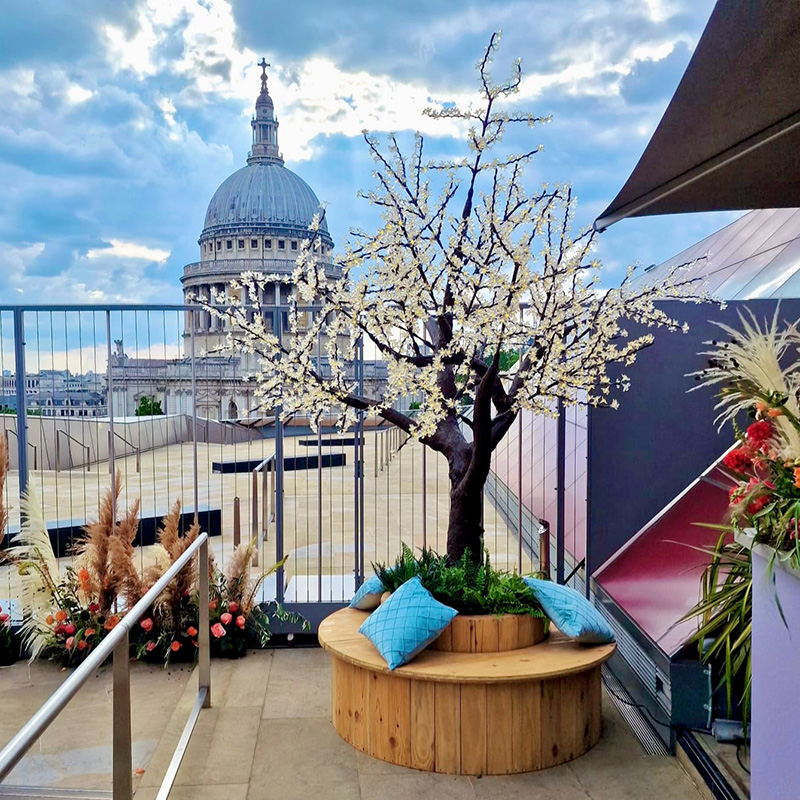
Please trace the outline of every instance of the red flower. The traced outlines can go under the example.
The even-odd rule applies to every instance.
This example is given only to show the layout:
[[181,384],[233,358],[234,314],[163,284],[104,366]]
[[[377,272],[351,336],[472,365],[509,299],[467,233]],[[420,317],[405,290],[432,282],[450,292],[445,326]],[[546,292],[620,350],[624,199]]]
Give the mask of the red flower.
[[6,623],[9,619],[9,615],[6,613],[0,613],[0,624],[2,624]]
[[745,436],[747,443],[760,450],[773,435],[773,426],[769,421],[763,420],[752,423],[747,429]]
[[197,648],[199,648],[199,645],[197,640],[193,639],[192,642],[193,645]]
[[70,636],[75,634],[76,630],[74,623],[70,623],[63,627],[63,632]]
[[197,630],[194,626],[190,626],[187,630],[186,632],[188,636],[193,637],[197,636],[198,631]]
[[181,643],[177,641],[173,641],[170,646],[173,652],[177,652],[181,647]]
[[233,614],[234,614],[238,611],[239,607],[238,603],[234,601],[234,602],[229,603],[228,608],[229,611]]
[[243,615],[239,615],[236,619],[236,624],[240,629],[244,628],[246,623],[246,619]]
[[99,609],[99,605],[98,604],[93,602],[94,603],[90,603],[89,607],[89,611],[92,613],[96,613]]
[[741,484],[730,488],[729,493],[729,504],[734,505],[742,501],[742,492],[743,486]]
[[82,640],[80,640],[77,645],[78,649],[80,650],[84,650],[87,646],[87,645],[86,641]]
[[723,460],[724,465],[733,471],[739,473],[743,473],[752,466],[752,453],[748,448],[740,447],[726,454]]
[[224,627],[220,623],[216,623],[211,626],[210,630],[213,636],[217,638],[220,638],[226,635],[226,631]]
[[146,643],[145,648],[147,652],[151,652],[155,649],[156,645],[156,642],[151,640]]
[[762,495],[748,504],[747,509],[747,513],[754,516],[771,502],[771,497],[768,495]]
[[145,632],[150,632],[153,627],[153,620],[150,618],[145,618],[140,621],[140,625]]
[[229,625],[232,620],[232,614],[226,612],[221,614],[220,619],[223,625]]

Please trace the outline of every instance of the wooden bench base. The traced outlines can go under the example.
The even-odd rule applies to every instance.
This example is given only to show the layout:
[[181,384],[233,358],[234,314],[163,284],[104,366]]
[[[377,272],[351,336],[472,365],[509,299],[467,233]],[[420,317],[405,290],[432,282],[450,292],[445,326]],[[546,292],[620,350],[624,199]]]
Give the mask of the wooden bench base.
[[[373,658],[356,629],[366,614],[347,609],[334,614],[320,626],[320,640],[332,655],[332,722],[339,735],[354,747],[381,760],[408,767],[447,774],[494,775],[533,771],[566,762],[583,754],[597,742],[601,734],[601,664],[613,653],[614,645],[588,649],[570,644],[555,631],[550,641],[532,647],[496,654],[425,651],[411,664],[390,672],[376,652]],[[556,656],[561,663],[575,662],[557,675],[553,665]],[[346,635],[349,628],[356,637]]]

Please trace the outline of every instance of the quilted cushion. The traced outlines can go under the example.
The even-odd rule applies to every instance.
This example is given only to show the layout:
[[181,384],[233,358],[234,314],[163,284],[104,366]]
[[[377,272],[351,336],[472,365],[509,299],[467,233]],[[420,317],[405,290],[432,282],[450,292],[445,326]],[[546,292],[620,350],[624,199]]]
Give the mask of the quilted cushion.
[[373,575],[365,581],[361,585],[351,601],[350,606],[352,608],[368,611],[375,609],[379,606],[381,597],[386,590],[378,575]]
[[614,642],[615,638],[613,631],[597,609],[582,595],[570,587],[544,580],[527,577],[523,579],[530,588],[546,614],[564,635],[584,644],[597,644]]
[[418,577],[414,577],[395,590],[387,601],[381,605],[360,626],[359,631],[369,639],[386,661],[391,671],[408,662],[441,634],[456,614],[455,610],[439,602],[422,585]]

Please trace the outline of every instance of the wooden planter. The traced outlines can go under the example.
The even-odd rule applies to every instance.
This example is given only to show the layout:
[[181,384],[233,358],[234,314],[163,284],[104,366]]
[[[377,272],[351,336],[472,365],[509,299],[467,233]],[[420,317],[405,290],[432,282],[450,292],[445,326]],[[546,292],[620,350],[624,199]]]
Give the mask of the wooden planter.
[[506,614],[501,616],[487,615],[460,615],[455,617],[439,638],[429,645],[429,649],[448,652],[477,653],[503,652],[533,646],[545,640],[546,636],[544,619],[527,615],[518,615]]
[[357,630],[368,614],[349,608],[334,613],[320,624],[319,641],[332,655],[332,722],[339,735],[354,747],[374,757],[398,765],[440,773],[470,775],[510,774],[547,768],[577,758],[595,744],[601,735],[601,664],[614,653],[615,644],[583,648],[554,631],[545,642],[532,646],[493,652],[459,652],[427,649],[408,664],[391,671],[370,642]]

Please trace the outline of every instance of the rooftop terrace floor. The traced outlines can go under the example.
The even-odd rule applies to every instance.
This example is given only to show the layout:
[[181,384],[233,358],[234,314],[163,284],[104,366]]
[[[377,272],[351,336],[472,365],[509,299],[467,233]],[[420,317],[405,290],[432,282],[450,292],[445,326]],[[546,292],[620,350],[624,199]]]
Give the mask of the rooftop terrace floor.
[[[387,764],[355,751],[337,736],[330,723],[330,658],[319,648],[261,650],[238,661],[212,661],[212,709],[202,711],[170,796],[171,800],[244,800],[318,798],[334,800],[417,800],[422,797],[451,798],[495,798],[537,800],[699,800],[703,797],[674,758],[647,756],[607,696],[603,700],[604,731],[600,743],[586,755],[565,765],[535,773],[506,777],[468,778],[429,774]],[[10,776],[9,783],[42,785],[41,776],[50,776],[49,784],[110,790],[110,669],[79,694],[43,738],[42,748],[26,758]],[[153,800],[196,694],[196,675],[178,669],[168,675],[153,667],[132,664],[134,766],[138,768],[136,800]],[[49,683],[38,689],[29,685],[27,664],[0,670],[0,700],[3,710],[0,738],[4,744],[64,674],[54,665],[35,665],[37,684],[49,677]]]

